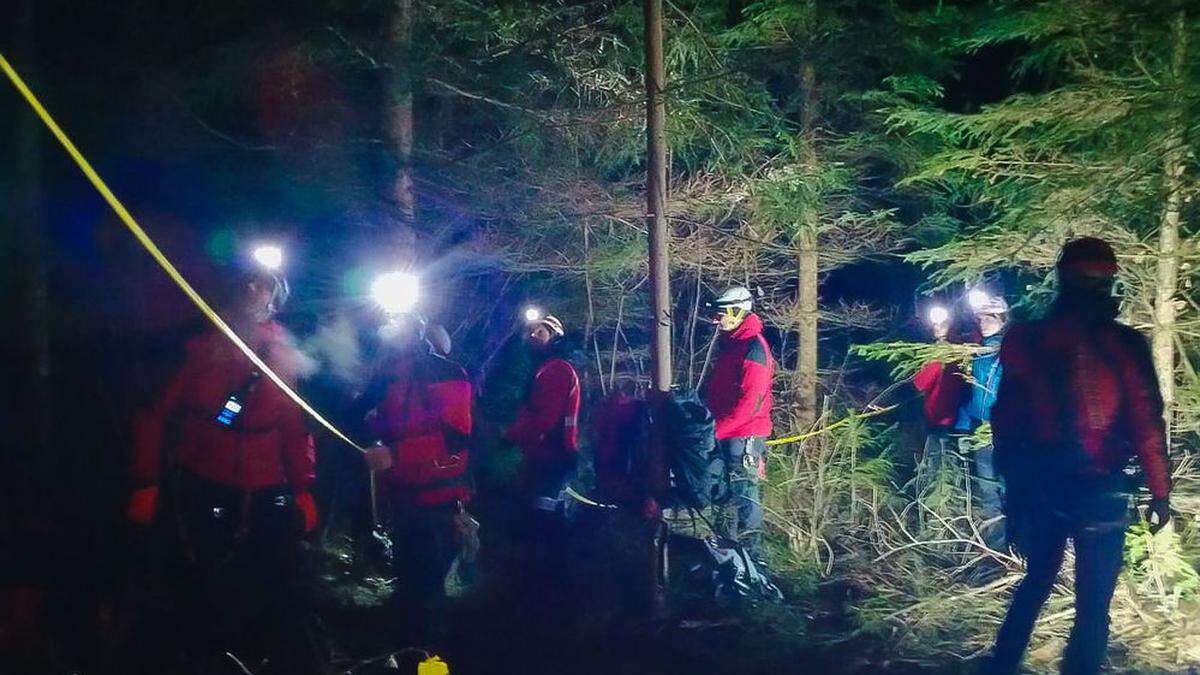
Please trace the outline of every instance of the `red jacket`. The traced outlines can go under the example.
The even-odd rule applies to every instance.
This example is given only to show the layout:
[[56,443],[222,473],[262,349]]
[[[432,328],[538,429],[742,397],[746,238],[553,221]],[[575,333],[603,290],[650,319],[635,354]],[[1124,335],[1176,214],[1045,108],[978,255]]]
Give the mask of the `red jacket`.
[[712,374],[705,389],[704,400],[715,419],[715,435],[718,440],[751,437],[766,437],[771,434],[772,384],[774,363],[767,340],[762,336],[763,324],[756,314],[750,313],[738,328],[719,337],[719,348]]
[[367,420],[368,432],[393,450],[393,464],[385,476],[396,497],[413,504],[428,506],[469,500],[470,492],[467,476],[469,439],[472,432],[472,388],[466,372],[462,367],[442,357],[427,353],[393,364],[383,399]]
[[578,419],[581,403],[579,378],[573,366],[566,360],[559,358],[549,358],[537,369],[528,398],[519,409],[516,419],[506,432],[506,438],[518,446],[526,463],[543,464],[556,463],[575,456],[578,451]]
[[[248,490],[288,486],[294,493],[306,490],[314,480],[315,460],[312,438],[306,427],[301,410],[265,375],[253,380],[254,365],[223,334],[214,331],[193,339],[187,344],[185,361],[154,408],[140,417],[135,431],[134,476],[138,486],[157,485],[162,468],[163,437],[169,423],[178,422],[178,442],[171,449],[179,468],[217,483]],[[301,358],[278,323],[268,322],[256,325],[243,339],[286,381],[293,383]],[[215,420],[230,395],[243,390],[252,382],[234,426],[225,426]]]
[[[1015,326],[1008,331],[999,355],[1005,373],[991,414],[998,464],[1014,465],[1021,458],[1042,462],[1068,474],[1109,474],[1119,471],[1131,455],[1136,455],[1144,470],[1149,489],[1155,497],[1166,497],[1170,490],[1169,471],[1165,450],[1163,406],[1149,350],[1141,334],[1112,320],[1088,320],[1067,310],[1057,310],[1044,320]],[[1035,455],[1021,455],[1022,450]]]
[[915,374],[913,382],[915,387],[924,396],[923,409],[927,425],[931,427],[950,427],[954,425],[967,384],[956,364],[944,364],[936,360],[925,365]]

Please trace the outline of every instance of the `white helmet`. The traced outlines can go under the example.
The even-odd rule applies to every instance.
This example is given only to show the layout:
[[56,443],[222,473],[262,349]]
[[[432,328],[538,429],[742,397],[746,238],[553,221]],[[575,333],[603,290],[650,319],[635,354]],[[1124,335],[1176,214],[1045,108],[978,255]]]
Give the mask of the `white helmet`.
[[753,306],[753,297],[749,289],[743,286],[731,286],[726,289],[714,300],[708,304],[708,307],[719,310],[724,310],[728,308],[736,308],[741,309],[747,312],[751,311]]
[[974,309],[976,315],[1003,315],[1008,313],[1009,307],[1004,298],[999,296],[991,296],[979,303]]
[[547,315],[532,323],[535,326],[545,326],[555,337],[563,337],[565,334],[565,330],[561,321],[556,317],[552,315]]

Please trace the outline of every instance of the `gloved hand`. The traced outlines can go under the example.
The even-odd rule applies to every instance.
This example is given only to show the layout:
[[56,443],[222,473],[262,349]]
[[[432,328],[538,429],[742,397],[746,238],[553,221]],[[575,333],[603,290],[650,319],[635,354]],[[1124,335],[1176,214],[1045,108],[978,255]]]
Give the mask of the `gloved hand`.
[[1169,521],[1171,517],[1170,506],[1168,497],[1155,498],[1150,501],[1147,518],[1150,533],[1155,534],[1161,530]]
[[126,516],[129,521],[137,525],[145,526],[151,524],[155,518],[159,491],[157,486],[149,486],[135,490],[131,495],[127,507]]
[[371,471],[376,472],[382,472],[388,470],[391,466],[393,461],[391,449],[382,445],[376,445],[366,449],[365,458],[367,463]]
[[311,493],[306,491],[297,493],[294,495],[294,503],[303,516],[303,525],[305,533],[310,533],[316,528],[318,521],[318,510],[316,506],[315,501]]

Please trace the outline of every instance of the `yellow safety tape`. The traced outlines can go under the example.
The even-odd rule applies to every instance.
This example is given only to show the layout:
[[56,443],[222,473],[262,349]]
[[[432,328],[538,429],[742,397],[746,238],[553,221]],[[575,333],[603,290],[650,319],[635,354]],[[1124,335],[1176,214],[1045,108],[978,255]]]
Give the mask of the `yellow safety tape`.
[[123,223],[173,281],[207,318],[243,352],[251,362],[271,379],[282,391],[315,420],[341,440],[362,452],[366,452],[365,448],[355,443],[320,414],[301,397],[250,348],[198,293],[186,280],[125,208],[50,115],[1,53],[0,66],[9,79],[107,202]]
[[798,435],[770,440],[766,442],[766,445],[773,446],[798,442],[819,435],[823,434],[850,423],[851,421],[870,418],[890,411],[896,408],[896,404],[885,408],[878,409],[867,413],[853,413],[842,419],[829,425]]
[[564,489],[564,493],[580,502],[594,507],[610,509],[620,508],[617,505],[600,503],[585,496],[576,491],[573,487],[568,486]]

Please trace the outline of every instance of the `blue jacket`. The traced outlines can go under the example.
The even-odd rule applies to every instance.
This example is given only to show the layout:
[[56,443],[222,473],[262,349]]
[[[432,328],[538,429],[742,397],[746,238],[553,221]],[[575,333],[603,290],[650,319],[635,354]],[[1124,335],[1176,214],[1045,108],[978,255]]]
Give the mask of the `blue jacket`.
[[955,431],[971,432],[982,423],[990,420],[992,407],[995,402],[1001,379],[1003,369],[999,359],[999,353],[1003,332],[983,339],[982,344],[984,349],[972,359],[971,372],[970,394],[960,406],[955,424]]

